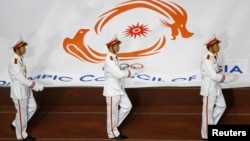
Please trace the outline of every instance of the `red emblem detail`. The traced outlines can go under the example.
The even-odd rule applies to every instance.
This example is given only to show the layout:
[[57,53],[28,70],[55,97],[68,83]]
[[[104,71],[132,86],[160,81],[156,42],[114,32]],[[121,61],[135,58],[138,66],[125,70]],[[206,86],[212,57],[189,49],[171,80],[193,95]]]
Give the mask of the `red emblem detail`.
[[18,61],[16,57],[14,60],[14,64],[18,64]]
[[207,59],[210,60],[210,55],[207,55]]

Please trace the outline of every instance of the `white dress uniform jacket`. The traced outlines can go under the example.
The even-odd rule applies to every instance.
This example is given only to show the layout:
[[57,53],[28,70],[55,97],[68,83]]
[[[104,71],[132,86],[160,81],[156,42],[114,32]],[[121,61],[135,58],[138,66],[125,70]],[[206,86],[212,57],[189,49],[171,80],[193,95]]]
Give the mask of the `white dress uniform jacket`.
[[206,55],[204,57],[201,63],[201,71],[202,81],[200,93],[203,96],[214,95],[218,95],[222,93],[220,84],[218,83],[227,83],[231,81],[233,76],[220,73],[218,72],[220,72],[216,58],[216,56],[210,52],[208,51]]
[[35,82],[32,81],[27,79],[26,76],[26,67],[21,57],[16,54],[15,54],[11,60],[10,61],[8,69],[10,78],[12,83],[11,86],[11,98],[18,99],[25,99],[29,98],[32,93],[32,89],[35,85]]
[[116,55],[111,53],[112,52],[108,52],[105,59],[104,68],[105,75],[106,79],[106,84],[105,82],[104,88],[103,95],[108,97],[109,96],[113,96],[122,95],[126,93],[124,89],[123,83],[122,79],[128,77],[134,76],[135,74],[136,73],[132,70],[122,70],[119,65],[119,61]]

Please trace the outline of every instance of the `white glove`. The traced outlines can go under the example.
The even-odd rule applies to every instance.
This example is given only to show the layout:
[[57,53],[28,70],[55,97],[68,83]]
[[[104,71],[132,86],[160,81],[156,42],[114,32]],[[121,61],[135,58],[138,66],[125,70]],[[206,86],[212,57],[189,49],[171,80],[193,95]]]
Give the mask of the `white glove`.
[[119,64],[120,70],[125,70],[129,68],[130,67],[129,64],[125,63],[121,63],[120,66]]
[[35,87],[34,85],[33,90],[38,91],[36,92],[43,91],[44,88],[43,85],[39,84],[40,83],[35,82]]

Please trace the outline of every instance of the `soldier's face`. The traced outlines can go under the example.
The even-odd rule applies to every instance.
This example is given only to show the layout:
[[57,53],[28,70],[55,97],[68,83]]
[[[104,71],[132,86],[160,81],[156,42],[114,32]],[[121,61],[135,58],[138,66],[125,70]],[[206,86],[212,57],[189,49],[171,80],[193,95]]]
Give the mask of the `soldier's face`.
[[19,48],[19,50],[22,55],[25,54],[26,50],[26,48],[27,47],[23,46]]
[[119,44],[114,45],[113,47],[115,51],[115,52],[119,52],[120,48]]
[[218,43],[214,45],[214,49],[215,53],[218,53],[220,50],[220,45]]
[[220,50],[220,46],[217,42],[217,44],[215,44],[211,47],[211,51],[214,53],[218,53]]

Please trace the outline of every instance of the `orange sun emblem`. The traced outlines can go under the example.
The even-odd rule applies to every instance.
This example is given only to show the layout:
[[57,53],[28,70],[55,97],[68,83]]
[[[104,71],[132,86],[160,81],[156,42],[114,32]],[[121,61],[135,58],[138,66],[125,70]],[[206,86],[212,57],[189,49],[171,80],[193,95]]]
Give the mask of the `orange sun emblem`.
[[128,26],[128,27],[125,32],[126,37],[128,36],[136,38],[137,36],[142,37],[140,36],[144,36],[150,31],[147,27],[147,25],[145,25],[137,23],[137,25]]

